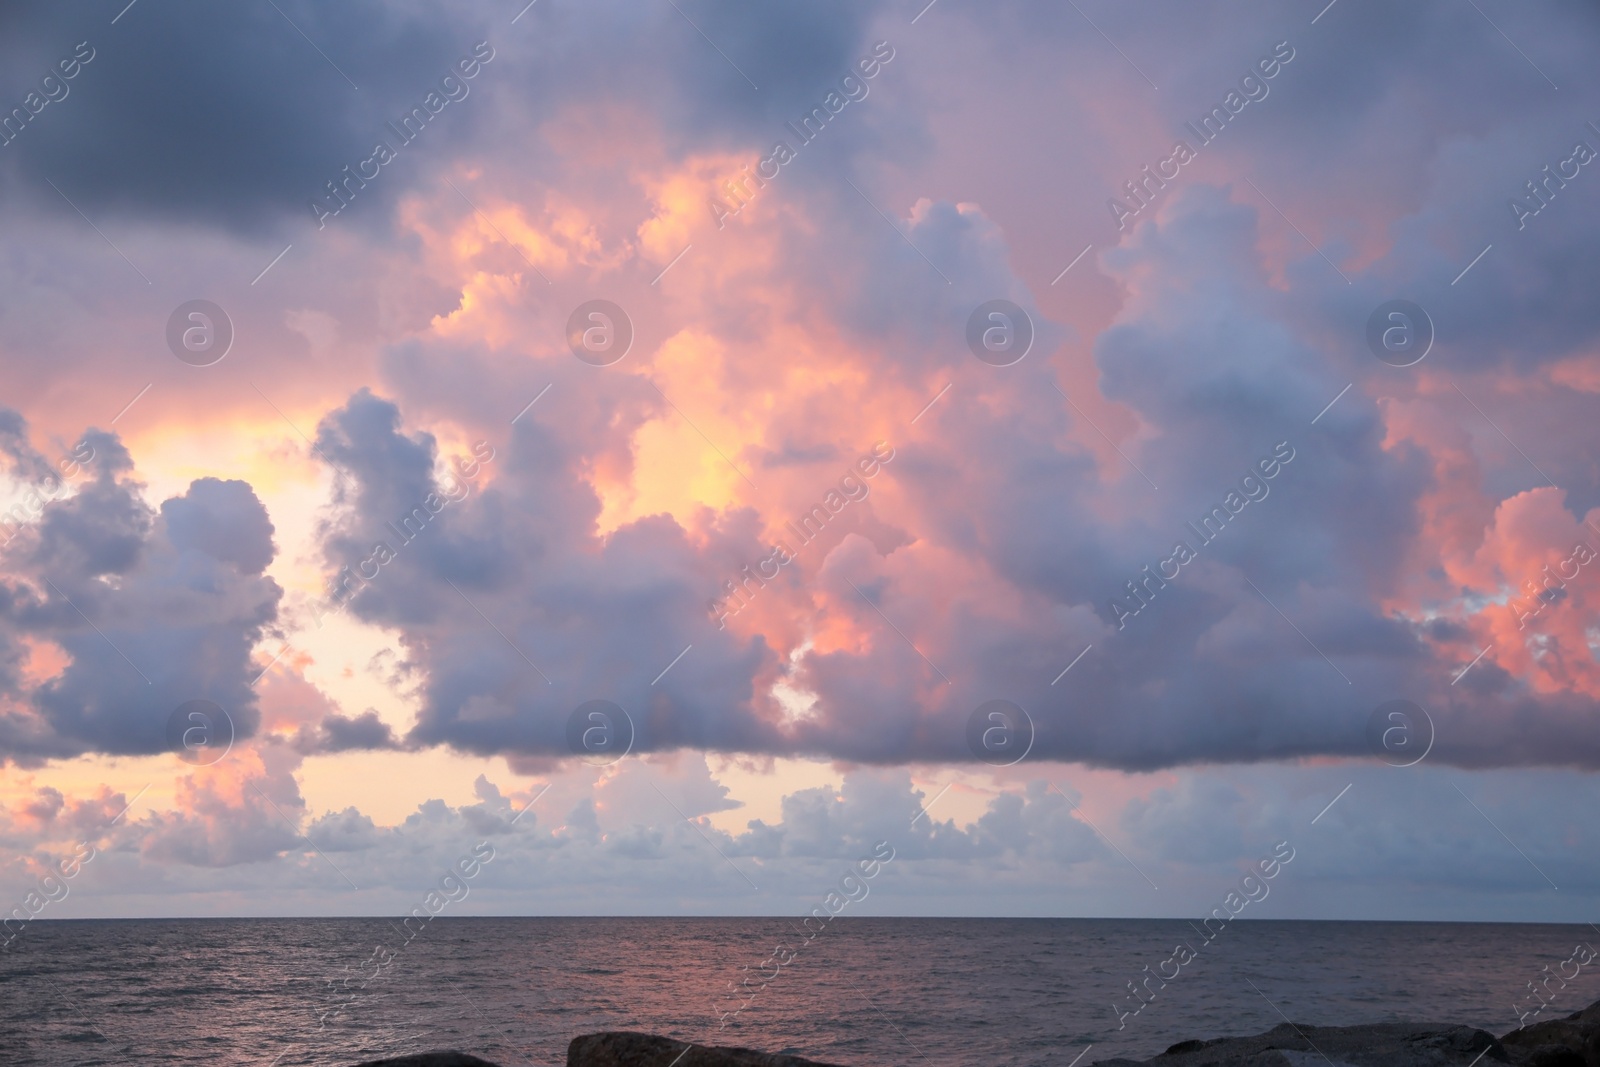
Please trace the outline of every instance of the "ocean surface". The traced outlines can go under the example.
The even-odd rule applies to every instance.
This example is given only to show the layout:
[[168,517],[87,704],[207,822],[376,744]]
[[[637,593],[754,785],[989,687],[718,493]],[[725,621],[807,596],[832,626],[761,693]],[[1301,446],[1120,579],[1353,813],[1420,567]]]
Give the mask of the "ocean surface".
[[[1260,1032],[1284,1020],[1328,1025],[1404,1019],[1469,1022],[1500,1035],[1513,1028],[1526,985],[1600,936],[1589,926],[1265,921],[1238,920],[1206,945],[1183,920],[1011,920],[838,918],[776,973],[754,1000],[719,1030],[719,1015],[743,1002],[725,999],[728,984],[755,972],[780,940],[798,946],[792,919],[552,918],[440,918],[410,942],[388,919],[35,920],[0,959],[0,1065],[192,1064],[282,1067],[338,1065],[432,1049],[466,1050],[504,1065],[565,1064],[566,1043],[577,1034],[608,1029],[644,1030],[704,1044],[739,1044],[861,1067],[1070,1064],[1092,1044],[1081,1065],[1120,1055],[1146,1057],[1186,1038]],[[1126,984],[1169,959],[1180,939],[1199,950],[1138,1014],[1119,1020],[1113,1001],[1130,1006]],[[1568,1013],[1600,997],[1592,966],[1561,992],[1542,1018]]]

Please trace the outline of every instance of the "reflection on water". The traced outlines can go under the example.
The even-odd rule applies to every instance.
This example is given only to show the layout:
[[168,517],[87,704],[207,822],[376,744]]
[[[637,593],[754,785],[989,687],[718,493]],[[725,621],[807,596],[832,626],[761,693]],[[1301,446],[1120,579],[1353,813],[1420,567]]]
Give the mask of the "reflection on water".
[[[442,917],[380,966],[372,963],[374,948],[403,944],[390,919],[34,921],[0,961],[0,1063],[62,1065],[181,1063],[216,1065],[342,1065],[429,1049],[463,1049],[505,1065],[563,1064],[571,1036],[601,1029],[640,1029],[700,1043],[739,1044],[850,1065],[1065,1064],[1092,1042],[1085,1064],[1119,1055],[1146,1057],[1181,1039],[1263,1031],[1281,1021],[1273,1005],[1297,1021],[1336,1024],[1395,1019],[1461,1021],[1504,1034],[1529,981],[1599,935],[1584,926],[1266,922],[1236,921],[1119,1031],[1113,1002],[1126,1003],[1127,983],[1170,956],[1177,940],[1198,940],[1182,920],[971,920],[839,918],[785,967],[725,1031],[717,1028],[727,986],[769,958],[778,941],[797,942],[789,919],[482,919]],[[1587,970],[1552,1005],[1551,1014],[1570,1012],[1600,997],[1600,985]],[[319,1018],[336,1002],[344,1009],[319,1029]]]

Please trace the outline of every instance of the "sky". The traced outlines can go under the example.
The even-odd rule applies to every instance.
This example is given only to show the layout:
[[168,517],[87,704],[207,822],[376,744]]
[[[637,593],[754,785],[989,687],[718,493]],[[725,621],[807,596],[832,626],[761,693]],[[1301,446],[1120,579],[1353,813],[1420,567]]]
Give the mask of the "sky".
[[883,841],[895,855],[856,912],[886,915],[1172,916],[1206,914],[1283,842],[1295,855],[1253,917],[1590,922],[1599,912],[1600,322],[1594,242],[1600,231],[1600,9],[1578,0],[1138,0],[845,0],[202,4],[199,0],[90,0],[6,9],[0,59],[0,911],[75,917],[402,914],[485,841],[493,852],[454,914],[804,914]]

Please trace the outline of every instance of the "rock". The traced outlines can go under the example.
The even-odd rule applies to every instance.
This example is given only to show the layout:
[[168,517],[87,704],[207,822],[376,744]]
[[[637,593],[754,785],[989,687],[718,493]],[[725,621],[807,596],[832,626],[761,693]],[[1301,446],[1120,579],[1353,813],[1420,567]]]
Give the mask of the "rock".
[[1533,1047],[1520,1062],[1525,1067],[1585,1067],[1586,1061],[1583,1055],[1564,1045],[1539,1045]]
[[1406,1023],[1371,1024],[1345,1027],[1320,1027],[1284,1024],[1257,1036],[1182,1041],[1148,1062],[1123,1059],[1099,1061],[1091,1067],[1318,1067],[1330,1063],[1335,1067],[1468,1067],[1481,1056],[1485,1064],[1509,1064],[1513,1067],[1600,1067],[1600,1006],[1600,1002],[1562,1018],[1551,1018],[1513,1031],[1498,1040],[1486,1032],[1468,1027]]
[[358,1065],[358,1067],[497,1067],[497,1065],[472,1055],[456,1052],[430,1052],[372,1061]]
[[1600,1001],[1587,1008],[1567,1016],[1534,1023],[1505,1035],[1502,1041],[1517,1067],[1600,1067]]
[[835,1067],[794,1056],[763,1053],[751,1049],[694,1045],[673,1039],[635,1032],[617,1031],[578,1036],[569,1044],[567,1067]]
[[1484,1064],[1512,1062],[1506,1050],[1493,1035],[1470,1027],[1411,1023],[1386,1023],[1339,1027],[1282,1024],[1262,1035],[1183,1041],[1148,1061],[1116,1060],[1100,1061],[1095,1067],[1319,1067],[1456,1067],[1468,1067],[1481,1058]]
[[[1381,1023],[1339,1027],[1323,1027],[1285,1023],[1256,1036],[1181,1041],[1150,1060],[1111,1059],[1098,1061],[1090,1067],[1472,1067],[1481,1061],[1484,1067],[1600,1067],[1600,1006],[1600,1002],[1565,1017],[1548,1019],[1516,1030],[1499,1039],[1485,1031],[1458,1024]],[[579,1036],[569,1043],[567,1067],[835,1067],[796,1056],[732,1047],[705,1046],[638,1032],[614,1031]],[[369,1062],[358,1067],[497,1067],[481,1058],[457,1052],[434,1052]]]

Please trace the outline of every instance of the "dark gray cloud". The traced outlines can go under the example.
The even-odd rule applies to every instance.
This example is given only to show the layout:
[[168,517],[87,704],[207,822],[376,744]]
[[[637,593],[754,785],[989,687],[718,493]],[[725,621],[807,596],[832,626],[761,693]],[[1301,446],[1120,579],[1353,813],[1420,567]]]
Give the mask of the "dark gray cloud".
[[[123,2],[39,6],[10,13],[0,100],[9,111],[84,40],[93,57],[0,154],[0,181],[59,215],[72,210],[46,182],[51,181],[94,217],[106,212],[251,232],[313,219],[308,202],[385,140],[401,157],[358,193],[353,225],[371,228],[386,224],[385,205],[491,130],[534,126],[570,103],[615,99],[645,106],[685,145],[747,143],[808,106],[859,57],[865,26],[878,5],[796,2],[755,7],[719,0],[646,9],[620,2],[588,4],[579,12],[535,7],[512,25],[513,7],[491,12],[478,5],[400,6],[367,0],[330,7],[305,0],[245,6],[185,0],[133,6],[112,23]],[[389,131],[482,40],[495,55],[409,146]],[[753,90],[717,46],[761,87]]]
[[[226,711],[239,738],[253,734],[258,721],[249,655],[274,617],[281,590],[260,572],[272,554],[272,527],[262,506],[244,483],[201,479],[155,512],[146,504],[124,448],[115,436],[92,430],[83,437],[95,450],[88,477],[67,494],[44,501],[38,520],[21,528],[4,548],[0,627],[8,657],[5,685],[15,704],[0,717],[0,759],[28,763],[89,753],[138,754],[166,751],[168,718],[180,704],[197,699],[213,701]],[[24,639],[55,643],[70,660],[60,675],[30,687],[19,673],[18,643]],[[37,464],[24,455],[21,471]]]
[[369,709],[358,716],[347,717],[334,714],[325,716],[319,723],[303,725],[297,730],[292,743],[295,750],[303,755],[323,755],[349,751],[390,750],[399,748],[391,727],[380,720],[375,710]]
[[[1003,245],[980,214],[936,203],[919,213],[907,236],[955,274],[947,288],[890,228],[850,226],[844,200],[831,238],[793,246],[785,265],[859,305],[858,335],[884,356],[873,372],[886,376],[960,375],[961,401],[937,409],[938,434],[898,447],[890,477],[915,506],[885,538],[838,538],[783,589],[852,618],[855,630],[878,635],[869,651],[811,651],[788,680],[820,698],[812,714],[777,727],[764,685],[780,676],[759,658],[738,662],[689,703],[640,722],[643,749],[695,746],[774,753],[820,753],[863,761],[966,760],[965,720],[984,699],[1012,698],[1029,710],[1039,728],[1033,755],[1143,770],[1182,763],[1368,754],[1365,721],[1376,704],[1400,695],[1431,708],[1441,731],[1435,758],[1471,765],[1549,762],[1591,766],[1600,749],[1573,719],[1587,698],[1542,696],[1496,669],[1452,687],[1450,677],[1479,650],[1463,629],[1398,615],[1383,602],[1416,564],[1425,495],[1439,488],[1431,456],[1388,439],[1389,422],[1359,390],[1313,427],[1311,419],[1349,382],[1320,349],[1321,299],[1297,300],[1272,283],[1260,253],[1271,210],[1230,200],[1227,189],[1198,182],[1103,260],[1114,276],[1137,280],[1137,295],[1096,341],[1101,390],[1150,428],[1123,448],[1160,490],[1118,456],[1106,470],[1070,438],[1095,433],[1051,386],[1050,357],[1067,332],[1043,320],[1038,355],[1001,374],[978,366],[959,340],[963,314],[982,295],[1011,292]],[[574,661],[610,680],[620,668],[648,695],[647,658],[665,665],[692,639],[693,615],[622,613],[610,577],[658,566],[716,589],[718,545],[694,559],[662,550],[679,536],[664,519],[639,522],[596,546],[573,536],[599,514],[576,457],[610,449],[652,406],[647,394],[622,378],[612,407],[556,369],[565,405],[514,434],[512,451],[483,500],[456,513],[475,532],[470,544],[452,524],[418,556],[504,605],[491,615],[536,663],[541,642],[570,651],[574,633],[600,628],[620,642],[608,656],[587,648]],[[372,620],[428,619],[407,630],[431,681],[429,706],[411,740],[490,751],[562,753],[561,700],[498,636],[446,645],[415,584],[378,589],[369,590]],[[337,461],[383,476],[359,494],[369,526],[425,489],[434,458],[422,441],[397,434],[395,411],[359,411],[366,400],[338,415],[350,443],[330,433],[322,443]],[[942,605],[932,576],[898,562],[897,551],[916,542],[980,561],[1032,606],[1026,617],[998,618],[977,599]],[[390,362],[404,393],[466,420],[503,372],[465,352],[446,383],[417,347]],[[1187,529],[1239,487],[1242,477],[1285,445],[1295,456],[1212,544]],[[1180,540],[1198,554],[1124,630],[1110,603]],[[774,423],[789,456],[837,454],[831,421],[798,407]],[[1096,648],[1060,687],[1050,682],[1089,643]],[[473,626],[470,610],[448,585],[437,594]],[[648,635],[660,652],[638,658],[621,651]],[[706,677],[674,668],[675,685],[708,685]],[[1292,270],[1327,268],[1310,252]],[[760,553],[731,554],[729,574]],[[1390,370],[1364,353],[1365,374]],[[543,384],[505,389],[532,396]]]
[[[171,3],[137,5],[110,24],[123,3],[39,6],[18,14],[8,51],[6,99],[21,98],[36,69],[41,75],[79,41],[88,41],[95,56],[73,79],[68,97],[47,107],[4,152],[12,183],[24,180],[38,197],[60,198],[43,181],[50,178],[83,208],[157,217],[167,222],[257,230],[288,214],[307,214],[306,202],[346,165],[368,156],[384,124],[415,104],[485,32],[483,20],[460,7],[423,11],[367,1],[330,7],[299,0],[244,6],[177,0]],[[449,114],[445,131],[426,131],[435,152],[456,141],[470,130],[472,115]],[[373,190],[373,199],[392,197],[403,183],[392,179]]]
[[161,513],[170,543],[180,551],[193,551],[217,561],[231,563],[244,575],[260,575],[275,555],[271,525],[248,483],[236,480],[228,481],[207,478],[194,481],[185,497],[170,499],[162,504]]
[[[644,518],[601,540],[592,531],[600,504],[582,475],[582,452],[576,443],[530,419],[519,424],[509,446],[493,455],[493,480],[446,505],[407,541],[389,525],[443,487],[433,480],[438,449],[430,435],[404,433],[395,404],[363,392],[325,419],[318,432],[319,448],[354,477],[323,537],[331,566],[360,568],[381,540],[395,555],[349,598],[350,610],[362,620],[401,628],[410,665],[425,677],[423,709],[406,742],[426,745],[446,743],[470,752],[568,755],[566,719],[581,704],[594,698],[616,701],[635,722],[638,751],[692,747],[764,750],[780,746],[779,733],[755,695],[755,675],[772,669],[771,654],[761,639],[744,643],[714,628],[708,609],[709,592],[728,567],[730,542],[743,541],[745,560],[755,554],[749,533],[716,536],[710,552],[697,549],[678,525],[665,517]],[[657,686],[652,681],[691,642],[695,649]]]
[[[836,553],[814,581],[834,594],[864,630],[886,634],[869,658],[845,652],[808,655],[799,684],[821,695],[817,715],[796,725],[795,746],[879,763],[908,757],[963,759],[965,717],[986,698],[1014,698],[1039,725],[1033,755],[1144,769],[1193,761],[1288,758],[1317,754],[1366,755],[1365,718],[1381,700],[1407,695],[1433,710],[1440,727],[1437,757],[1470,765],[1553,762],[1590,766],[1600,749],[1571,720],[1587,698],[1537,696],[1501,671],[1488,671],[1464,688],[1449,685],[1452,675],[1480,649],[1462,631],[1398,616],[1381,602],[1415,567],[1424,495],[1438,489],[1431,456],[1384,439],[1391,429],[1362,397],[1312,426],[1312,419],[1347,383],[1305,336],[1305,308],[1271,285],[1260,262],[1260,228],[1269,209],[1240,205],[1204,184],[1178,193],[1163,223],[1146,225],[1104,259],[1117,275],[1138,279],[1139,297],[1096,342],[1102,392],[1134,409],[1155,432],[1123,447],[1159,490],[1118,457],[1107,488],[1086,458],[1060,446],[1063,422],[1083,423],[1041,376],[961,381],[969,396],[938,415],[951,440],[903,446],[893,474],[918,500],[960,500],[960,506],[923,508],[911,534],[980,558],[1019,589],[1042,596],[1034,621],[999,624],[978,605],[943,616],[928,583],[860,540]],[[1207,545],[1189,529],[1282,442],[1296,451],[1261,498]],[[1181,539],[1199,556],[1122,630],[1111,598],[1133,603],[1124,584],[1168,556]],[[902,309],[880,306],[879,332],[918,338],[928,321],[898,323]],[[941,214],[935,208],[909,232],[920,248],[937,247]],[[913,636],[917,649],[895,636],[845,579]],[[1060,688],[1050,680],[1090,642],[1096,647]],[[925,366],[945,355],[932,343],[908,351]],[[1522,467],[1508,492],[1539,481]],[[1108,510],[1085,514],[1085,501],[1102,501]]]
[[[858,760],[965,759],[965,715],[989,697],[1018,699],[1040,723],[1037,754],[1140,768],[1195,761],[1362,753],[1365,713],[1395,694],[1425,701],[1457,729],[1441,734],[1440,756],[1460,761],[1593,761],[1595,746],[1572,725],[1585,700],[1544,696],[1488,664],[1452,689],[1448,671],[1477,652],[1465,628],[1396,613],[1389,599],[1423,559],[1423,502],[1441,477],[1425,448],[1389,439],[1397,423],[1377,402],[1418,400],[1414,382],[1373,361],[1359,335],[1372,306],[1401,292],[1432,306],[1451,369],[1543,372],[1592,346],[1596,328],[1583,255],[1598,216],[1574,187],[1518,232],[1503,203],[1582,124],[1483,19],[1459,5],[1421,4],[1398,13],[1349,1],[1310,31],[1242,19],[1246,5],[1177,5],[1158,34],[1125,9],[1094,13],[1163,84],[1164,94],[1128,112],[1157,130],[1146,163],[1185,114],[1164,100],[1218,100],[1248,62],[1285,37],[1298,51],[1271,90],[1115,248],[1104,242],[1078,270],[1119,292],[1094,343],[1094,387],[1141,429],[1107,465],[1085,444],[1100,433],[1053,389],[1082,340],[1011,261],[1028,236],[1002,227],[947,174],[913,180],[896,169],[901,150],[927,151],[915,50],[908,45],[849,119],[855,140],[820,142],[768,196],[792,203],[811,224],[780,237],[785,279],[834,312],[874,380],[924,396],[960,375],[956,396],[922,424],[940,430],[901,449],[890,476],[911,502],[889,523],[863,508],[862,536],[833,536],[784,581],[799,608],[841,612],[874,646],[809,653],[792,676],[765,642],[714,630],[705,607],[725,578],[764,552],[754,511],[706,512],[699,529],[656,515],[600,537],[594,464],[628,470],[632,433],[667,409],[640,376],[613,375],[603,393],[567,359],[544,374],[563,308],[538,305],[523,362],[464,343],[417,339],[389,348],[382,371],[397,403],[363,390],[321,424],[317,448],[342,469],[320,545],[337,591],[350,571],[354,615],[401,631],[411,677],[425,679],[422,716],[404,743],[543,757],[565,753],[564,718],[587,698],[615,699],[635,717],[641,747],[823,753]],[[529,10],[466,106],[485,116],[460,127],[464,145],[516,144],[566,100],[617,101],[648,111],[679,154],[694,146],[759,143],[854,58],[876,9],[681,4],[716,48],[669,5],[644,15],[619,4]],[[44,571],[135,574],[162,540],[249,576],[271,557],[271,537],[231,483],[200,483],[156,518],[116,486],[94,482],[45,516],[31,562]],[[1599,497],[1584,392],[1508,397],[1468,433],[1526,442],[1578,507]],[[1109,604],[1281,441],[1296,449],[1295,463],[1124,630]],[[390,107],[466,23],[394,26],[391,14],[368,46],[329,54]],[[777,409],[751,469],[830,471],[851,449],[818,401]],[[974,363],[961,334],[973,306],[1000,295],[1028,307],[1040,330],[1033,355],[1004,373]],[[444,473],[432,423],[495,427],[553,379],[556,393],[501,446],[481,484]],[[994,18],[929,13],[987,33],[1054,33],[1071,56],[1097,51],[1093,78],[1126,65],[1073,11],[1006,4]],[[1572,43],[1593,39],[1590,9],[1558,5],[1523,24],[1533,53],[1576,99],[1591,80]],[[943,602],[930,591],[945,575],[909,561],[926,549],[971,562],[1018,601],[1002,611],[973,596]],[[729,289],[708,319],[720,342],[756,339],[773,328],[763,292]],[[1513,457],[1483,479],[1497,499],[1541,482],[1537,467]],[[781,677],[820,697],[814,714],[788,722],[769,694]],[[309,140],[330,143],[379,114],[332,105]],[[1350,284],[1244,181],[1248,177],[1310,231]],[[307,735],[311,747],[393,739],[345,720],[344,734]],[[356,98],[318,56],[317,101]],[[351,17],[286,8],[315,38]],[[1371,61],[1358,85],[1342,87],[1341,49]],[[379,45],[416,58],[391,76],[373,68]],[[1483,240],[1497,248],[1460,287],[1449,284]],[[1091,641],[1097,648],[1059,688],[1048,680]],[[638,315],[662,336],[683,324],[654,306]],[[1393,146],[1383,178],[1369,180],[1370,145]],[[1353,391],[1314,429],[1309,419],[1349,383]],[[43,119],[69,119],[87,81]],[[695,648],[659,686],[650,680],[691,642]],[[867,134],[888,136],[872,158],[859,154]],[[1041,218],[1055,206],[1039,195],[1027,207]],[[393,555],[368,575],[379,542]],[[762,85],[753,91],[716,49]],[[910,632],[899,641],[878,611]]]
[[[841,788],[792,792],[779,819],[730,834],[703,823],[700,829],[764,890],[757,895],[644,780],[702,813],[682,796],[707,780],[704,764],[669,769],[636,764],[609,785],[598,816],[586,782],[558,776],[549,794],[511,822],[523,805],[480,776],[474,803],[424,802],[396,827],[380,827],[354,808],[315,816],[277,779],[258,783],[296,823],[289,825],[247,786],[244,808],[205,794],[189,798],[191,812],[140,812],[108,833],[105,824],[133,798],[109,792],[89,801],[63,800],[46,790],[0,814],[0,840],[18,854],[49,861],[63,850],[51,843],[88,837],[97,843],[96,876],[74,884],[71,907],[87,915],[141,898],[155,915],[238,914],[241,897],[270,890],[262,911],[325,915],[356,902],[372,913],[403,913],[474,842],[491,841],[496,854],[461,905],[460,914],[804,913],[837,884],[841,868],[887,840],[896,851],[859,904],[859,914],[1057,914],[1067,892],[1077,913],[1107,915],[1205,914],[1236,881],[1242,868],[1287,840],[1295,857],[1260,905],[1260,916],[1512,921],[1537,913],[1551,921],[1584,922],[1586,897],[1596,886],[1593,776],[1580,773],[1514,770],[1470,774],[1448,769],[1242,767],[1183,770],[1138,798],[1095,806],[1092,815],[1117,852],[1071,811],[1086,799],[1061,776],[1054,780],[1072,802],[1038,778],[990,799],[974,822],[941,817],[937,790],[915,787],[901,771],[858,769],[845,772]],[[352,891],[297,832],[302,825],[316,847],[361,889]],[[1472,803],[1512,830],[1518,845],[1508,845]],[[1151,891],[1129,860],[1162,889]],[[641,787],[618,796],[623,779]]]

